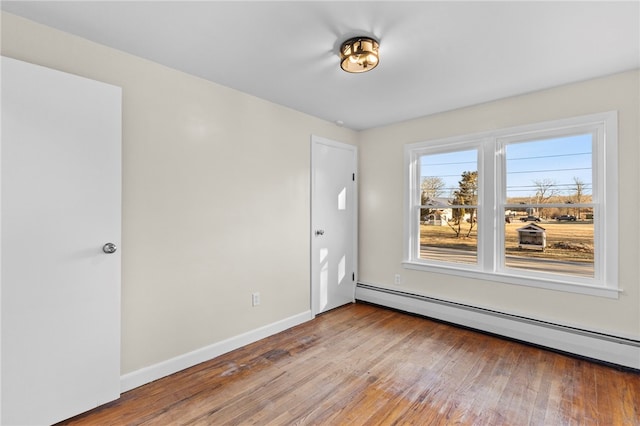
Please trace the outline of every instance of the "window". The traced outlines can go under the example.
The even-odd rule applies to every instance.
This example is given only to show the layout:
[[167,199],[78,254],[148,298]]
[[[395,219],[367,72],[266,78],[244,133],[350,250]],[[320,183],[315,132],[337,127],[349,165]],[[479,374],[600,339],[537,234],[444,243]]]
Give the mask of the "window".
[[405,229],[405,267],[462,275],[506,282],[617,298],[617,114],[606,113],[495,131],[488,133],[406,145],[405,152],[407,171]]
[[477,263],[477,207],[478,202],[477,169],[477,149],[431,154],[424,154],[419,157],[419,172],[420,220],[419,233],[420,249],[417,256],[421,259],[472,264]]

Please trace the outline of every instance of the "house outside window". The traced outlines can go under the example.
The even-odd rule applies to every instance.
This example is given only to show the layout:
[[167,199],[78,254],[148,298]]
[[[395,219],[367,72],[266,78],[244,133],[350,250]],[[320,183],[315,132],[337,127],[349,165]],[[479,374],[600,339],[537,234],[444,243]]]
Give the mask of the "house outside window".
[[477,134],[407,145],[405,149],[406,174],[405,203],[405,267],[474,277],[496,281],[611,297],[617,297],[617,235],[617,113],[604,113]]

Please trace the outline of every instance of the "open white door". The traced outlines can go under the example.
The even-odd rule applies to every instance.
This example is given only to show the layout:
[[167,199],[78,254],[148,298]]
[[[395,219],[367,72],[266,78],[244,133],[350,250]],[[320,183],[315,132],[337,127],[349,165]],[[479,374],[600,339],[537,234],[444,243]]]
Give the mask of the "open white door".
[[337,142],[312,135],[311,145],[312,163],[312,177],[311,260],[312,286],[311,297],[312,311],[314,315],[354,301],[357,272],[357,150],[355,146]]
[[120,391],[120,277],[121,157],[121,88],[8,58],[2,57],[2,137],[0,146],[1,166],[1,262],[1,421],[3,425],[42,425],[54,423],[118,398]]

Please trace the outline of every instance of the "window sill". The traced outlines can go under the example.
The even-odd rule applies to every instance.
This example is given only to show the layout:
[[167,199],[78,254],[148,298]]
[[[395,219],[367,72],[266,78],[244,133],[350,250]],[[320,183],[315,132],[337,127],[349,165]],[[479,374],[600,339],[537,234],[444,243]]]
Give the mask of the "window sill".
[[512,274],[493,272],[487,272],[459,267],[444,265],[436,265],[407,260],[402,262],[404,268],[408,269],[452,275],[483,280],[530,287],[588,295],[613,299],[618,299],[621,289],[608,288],[601,286],[587,285],[557,280],[526,277]]

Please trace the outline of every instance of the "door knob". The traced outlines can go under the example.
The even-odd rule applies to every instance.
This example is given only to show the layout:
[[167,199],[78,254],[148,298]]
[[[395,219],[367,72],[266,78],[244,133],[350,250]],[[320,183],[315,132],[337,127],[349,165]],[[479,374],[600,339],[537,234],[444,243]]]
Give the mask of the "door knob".
[[315,233],[316,236],[320,236],[324,234],[324,230],[316,230]]
[[117,251],[117,246],[113,243],[106,243],[102,248],[103,252],[107,254],[111,254]]

